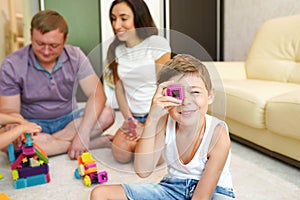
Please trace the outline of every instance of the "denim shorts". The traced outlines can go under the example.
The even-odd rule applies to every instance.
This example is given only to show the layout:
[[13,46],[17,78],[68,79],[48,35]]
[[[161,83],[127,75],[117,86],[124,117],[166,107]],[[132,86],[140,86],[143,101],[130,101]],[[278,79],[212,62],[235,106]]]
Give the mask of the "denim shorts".
[[42,120],[36,119],[25,119],[31,122],[33,122],[41,126],[42,128],[42,132],[45,133],[52,134],[57,132],[61,130],[72,121],[77,118],[82,117],[84,112],[84,108],[79,108],[81,109],[77,109],[67,114],[57,118],[51,119],[46,119]]
[[[129,200],[148,200],[152,199],[159,200],[188,200],[192,198],[193,194],[199,180],[190,179],[186,179],[170,178],[166,177],[161,180],[161,183],[137,184],[121,184]],[[211,200],[231,199],[235,199],[235,196],[231,188],[224,188],[217,186],[217,187]]]
[[148,114],[147,114],[143,116],[133,116],[136,120],[143,124],[144,124],[147,118]]

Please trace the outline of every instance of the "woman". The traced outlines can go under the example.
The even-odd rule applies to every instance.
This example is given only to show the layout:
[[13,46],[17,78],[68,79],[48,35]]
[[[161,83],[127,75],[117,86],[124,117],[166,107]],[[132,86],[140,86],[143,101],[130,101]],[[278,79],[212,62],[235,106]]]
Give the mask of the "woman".
[[164,63],[170,59],[170,45],[166,39],[158,35],[158,31],[147,6],[143,0],[115,0],[110,7],[110,18],[112,27],[116,37],[109,47],[107,57],[109,63],[109,67],[112,71],[115,85],[116,98],[121,112],[125,120],[121,128],[117,131],[113,140],[112,151],[114,158],[121,163],[125,163],[131,161],[133,152],[147,116],[150,106],[152,97],[156,89],[156,76]]

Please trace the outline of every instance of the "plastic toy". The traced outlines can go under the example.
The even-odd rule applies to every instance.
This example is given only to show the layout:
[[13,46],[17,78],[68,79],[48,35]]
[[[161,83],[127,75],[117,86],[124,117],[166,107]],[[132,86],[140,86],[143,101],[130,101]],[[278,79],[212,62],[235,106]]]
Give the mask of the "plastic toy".
[[3,200],[10,200],[10,198],[4,193],[0,193],[0,199]]
[[183,87],[179,85],[172,85],[168,87],[166,91],[168,96],[170,96],[178,99],[179,100],[183,100],[184,98],[184,96]]
[[12,173],[12,177],[14,181],[14,187],[17,189],[43,184],[50,182],[50,178],[47,153],[45,153],[43,149],[33,142],[31,138],[31,134],[25,134],[26,137],[22,143],[20,147],[15,150],[11,143],[8,148],[9,159],[12,164],[11,165]]
[[129,116],[128,120],[130,131],[132,135],[132,136],[136,137],[137,136],[136,129],[135,131],[136,125],[134,123],[132,118],[130,117]]
[[97,172],[97,168],[95,160],[93,158],[91,153],[89,152],[84,152],[82,155],[77,158],[78,162],[78,168],[76,169],[75,170],[74,174],[75,178],[80,179],[82,176],[83,178],[83,182],[85,186],[90,187],[92,183],[93,184],[97,183],[101,184],[108,181],[108,175],[106,171]]

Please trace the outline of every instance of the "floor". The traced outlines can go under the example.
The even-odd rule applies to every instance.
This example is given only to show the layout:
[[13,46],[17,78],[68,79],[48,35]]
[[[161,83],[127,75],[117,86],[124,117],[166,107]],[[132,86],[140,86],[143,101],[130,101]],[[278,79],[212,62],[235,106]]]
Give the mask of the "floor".
[[[277,160],[273,159],[258,152],[233,141],[232,144],[232,155],[231,170],[233,178],[235,191],[237,199],[246,200],[263,200],[267,199],[278,200],[282,200],[299,199],[300,189],[300,170],[285,164]],[[77,161],[72,161],[65,155],[56,156],[50,158],[50,171],[51,179],[50,183],[22,189],[14,189],[11,177],[10,165],[5,154],[0,153],[0,173],[4,175],[4,178],[0,180],[0,193],[4,192],[13,200],[40,200],[47,199],[84,200],[89,199],[89,194],[92,188],[96,186],[87,187],[83,185],[83,180],[79,180],[74,177],[74,171],[77,167]],[[139,183],[159,181],[166,172],[165,165],[159,166],[151,176],[146,179],[142,179],[136,176],[132,168],[132,164],[119,164],[112,158],[110,149],[100,149],[91,151],[94,158],[97,162],[98,171],[106,170],[108,173],[108,184],[123,183],[123,182],[132,183]],[[119,119],[118,123],[122,122]]]

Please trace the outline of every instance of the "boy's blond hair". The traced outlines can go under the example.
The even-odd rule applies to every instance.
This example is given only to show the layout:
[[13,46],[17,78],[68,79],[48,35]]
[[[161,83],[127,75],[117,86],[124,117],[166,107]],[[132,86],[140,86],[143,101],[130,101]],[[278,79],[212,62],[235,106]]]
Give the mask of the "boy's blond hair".
[[165,64],[159,73],[158,78],[158,82],[159,84],[166,81],[175,76],[180,75],[184,76],[187,75],[196,75],[200,77],[203,81],[205,85],[208,92],[210,92],[212,88],[212,85],[210,75],[206,67],[201,61],[190,55],[186,54],[178,54]]

